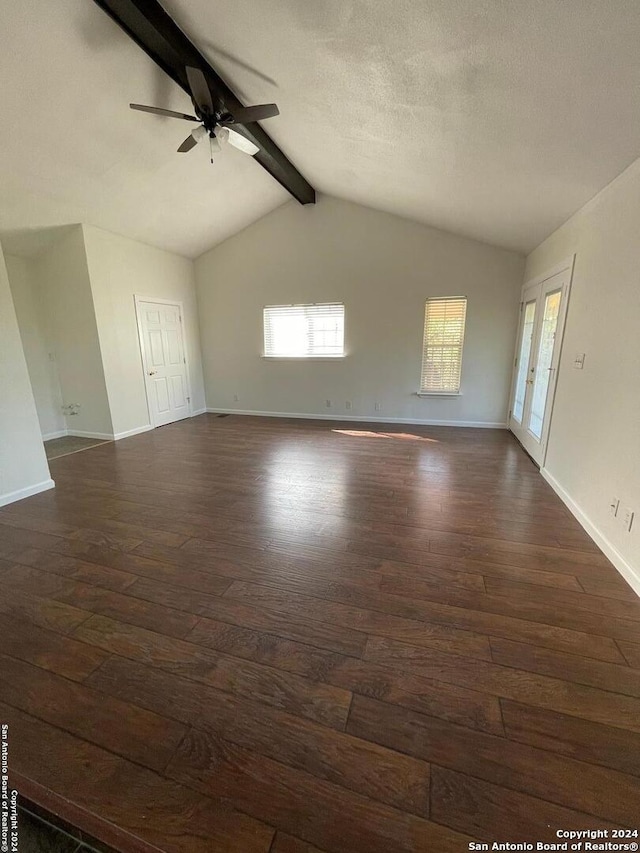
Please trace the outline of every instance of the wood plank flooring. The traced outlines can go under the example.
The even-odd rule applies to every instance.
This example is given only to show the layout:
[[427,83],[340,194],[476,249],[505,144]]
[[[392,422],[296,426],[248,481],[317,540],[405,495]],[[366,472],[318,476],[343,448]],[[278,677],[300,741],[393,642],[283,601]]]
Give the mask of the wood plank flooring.
[[0,721],[9,725],[9,777],[23,795],[125,853],[447,853],[468,850],[470,841],[557,841],[556,829],[636,829],[640,814],[640,601],[577,524],[508,432],[494,430],[376,426],[206,415],[52,461],[56,489],[0,509]]

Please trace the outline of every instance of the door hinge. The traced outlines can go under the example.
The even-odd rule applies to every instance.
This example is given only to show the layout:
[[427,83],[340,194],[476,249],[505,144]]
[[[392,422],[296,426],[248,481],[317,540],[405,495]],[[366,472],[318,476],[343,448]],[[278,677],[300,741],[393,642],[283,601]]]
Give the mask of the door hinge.
[[186,363],[186,357],[183,357],[183,363],[187,364]]
[[512,410],[509,410],[509,419],[511,419],[512,415]]

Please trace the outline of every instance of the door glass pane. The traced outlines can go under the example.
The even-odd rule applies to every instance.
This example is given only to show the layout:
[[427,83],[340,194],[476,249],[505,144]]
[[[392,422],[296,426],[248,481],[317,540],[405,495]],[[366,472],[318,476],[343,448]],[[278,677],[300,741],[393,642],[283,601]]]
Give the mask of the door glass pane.
[[536,305],[535,301],[531,301],[526,304],[524,312],[522,333],[520,349],[518,357],[518,364],[513,407],[513,418],[519,423],[521,423],[523,414],[526,388],[526,381],[528,373],[535,317]]
[[528,427],[531,433],[539,440],[542,436],[547,395],[550,379],[550,369],[552,361],[556,330],[561,298],[561,291],[556,291],[547,295],[545,300],[543,320],[537,362],[536,374],[534,382],[531,410]]

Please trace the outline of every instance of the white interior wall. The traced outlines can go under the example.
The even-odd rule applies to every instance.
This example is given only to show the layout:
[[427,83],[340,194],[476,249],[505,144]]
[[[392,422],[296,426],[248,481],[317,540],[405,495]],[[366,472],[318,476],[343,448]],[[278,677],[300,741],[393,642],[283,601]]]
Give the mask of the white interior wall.
[[92,226],[83,226],[84,238],[96,319],[114,433],[118,437],[140,431],[150,425],[133,295],[177,301],[183,305],[183,325],[186,336],[193,412],[205,411],[205,406],[193,262],[181,256],[155,248]]
[[37,281],[33,273],[33,261],[20,257],[5,254],[5,258],[17,319],[42,435],[45,440],[66,433],[67,425],[62,409],[62,395],[56,362],[55,347],[51,338],[48,313]]
[[59,380],[64,404],[80,404],[78,415],[67,417],[69,432],[109,438],[113,432],[105,381],[84,244],[82,226],[78,225],[72,228],[48,249],[35,257],[32,268],[50,323],[51,335],[55,350]]
[[[576,259],[544,473],[600,545],[640,593],[640,241],[640,159],[531,253],[526,262],[525,281],[538,276],[575,252]],[[621,518],[623,507],[631,507],[636,515],[630,532],[625,531]],[[608,512],[611,498],[619,498],[621,509],[617,519]],[[584,370],[573,369],[574,358],[577,353],[585,353]]]
[[[334,198],[320,197],[316,206],[303,207],[292,201],[197,259],[196,274],[207,404],[211,409],[461,424],[505,425],[523,261],[519,255]],[[328,361],[270,361],[262,358],[262,309],[267,304],[344,301],[346,310],[345,359]],[[468,303],[461,397],[418,398],[425,299],[430,296],[467,295]]]
[[22,345],[3,254],[0,247],[0,505],[40,492],[53,486],[42,442],[39,422]]

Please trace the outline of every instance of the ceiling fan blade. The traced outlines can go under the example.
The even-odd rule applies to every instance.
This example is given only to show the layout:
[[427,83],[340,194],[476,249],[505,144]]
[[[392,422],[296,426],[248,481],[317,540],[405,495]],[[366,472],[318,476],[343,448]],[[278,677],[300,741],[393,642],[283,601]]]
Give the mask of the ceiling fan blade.
[[190,134],[177,149],[178,152],[183,153],[190,151],[194,147],[196,146],[198,141]]
[[194,116],[162,108],[131,103],[129,108],[157,115],[192,121],[200,121]]
[[228,135],[227,140],[229,144],[246,154],[253,156],[260,150],[255,144],[231,128],[226,128]]
[[187,66],[186,73],[193,98],[199,109],[203,113],[213,114],[214,110],[212,98],[210,90],[204,74],[201,69]]
[[194,147],[203,139],[207,136],[207,130],[202,124],[199,127],[195,128],[193,132],[184,140],[177,150],[178,152],[183,153],[190,151]]
[[241,124],[245,124],[262,120],[279,115],[279,110],[276,104],[265,104],[248,107],[240,108],[234,111],[231,119],[222,122],[222,124],[231,124],[236,123]]

